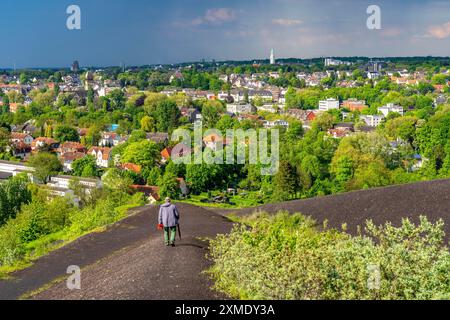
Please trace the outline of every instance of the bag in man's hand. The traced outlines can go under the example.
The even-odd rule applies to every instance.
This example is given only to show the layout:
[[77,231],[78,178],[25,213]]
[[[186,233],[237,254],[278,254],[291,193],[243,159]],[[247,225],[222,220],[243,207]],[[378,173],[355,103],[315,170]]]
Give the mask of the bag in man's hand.
[[158,224],[157,227],[158,230],[163,230],[164,226],[163,224]]

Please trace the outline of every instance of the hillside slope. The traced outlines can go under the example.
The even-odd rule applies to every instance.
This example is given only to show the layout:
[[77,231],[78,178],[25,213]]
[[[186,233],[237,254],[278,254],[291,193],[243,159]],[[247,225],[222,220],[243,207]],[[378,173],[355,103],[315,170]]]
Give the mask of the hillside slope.
[[355,233],[358,225],[364,225],[365,221],[370,219],[377,224],[382,224],[389,221],[396,225],[400,223],[402,218],[408,218],[417,223],[420,216],[425,214],[432,222],[442,218],[446,224],[445,229],[448,240],[450,235],[450,179],[446,179],[393,186],[358,191],[316,198],[264,205],[256,208],[237,210],[221,210],[216,212],[223,214],[235,213],[239,216],[248,214],[256,210],[261,210],[273,213],[279,210],[286,210],[292,213],[299,212],[312,217],[320,223],[328,219],[328,226],[340,228],[343,223],[347,223],[349,232]]

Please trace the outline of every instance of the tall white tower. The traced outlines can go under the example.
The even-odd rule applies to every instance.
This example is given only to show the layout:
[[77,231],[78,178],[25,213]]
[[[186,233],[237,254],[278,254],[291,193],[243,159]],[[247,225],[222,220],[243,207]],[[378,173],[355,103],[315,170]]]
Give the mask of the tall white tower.
[[274,65],[275,64],[275,60],[274,51],[275,50],[271,49],[270,62],[271,65]]

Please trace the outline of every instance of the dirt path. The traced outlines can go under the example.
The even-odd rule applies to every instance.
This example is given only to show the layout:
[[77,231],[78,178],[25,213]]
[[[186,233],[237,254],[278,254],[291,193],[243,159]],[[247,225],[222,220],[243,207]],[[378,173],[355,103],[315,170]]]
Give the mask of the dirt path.
[[228,233],[232,224],[225,218],[207,210],[190,205],[178,204],[182,217],[181,222],[182,240],[177,239],[177,248],[163,246],[162,232],[155,230],[158,207],[141,208],[134,216],[128,218],[102,233],[91,234],[38,260],[32,267],[14,274],[15,281],[0,281],[0,299],[16,299],[23,295],[34,291],[65,275],[68,265],[76,265],[82,267],[81,282],[81,290],[71,291],[66,288],[65,278],[33,298],[40,299],[206,299],[219,299],[224,297],[211,290],[211,283],[202,271],[208,267],[206,242],[198,239],[198,237],[213,237],[220,233]]

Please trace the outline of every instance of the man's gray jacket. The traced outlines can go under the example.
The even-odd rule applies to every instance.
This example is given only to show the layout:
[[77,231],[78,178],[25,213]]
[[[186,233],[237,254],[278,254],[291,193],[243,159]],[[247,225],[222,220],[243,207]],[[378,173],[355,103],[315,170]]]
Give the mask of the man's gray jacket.
[[162,205],[161,206],[159,212],[159,224],[163,224],[165,228],[166,227],[173,227],[178,225],[179,215],[179,213],[175,205],[174,205],[170,203],[166,203]]

